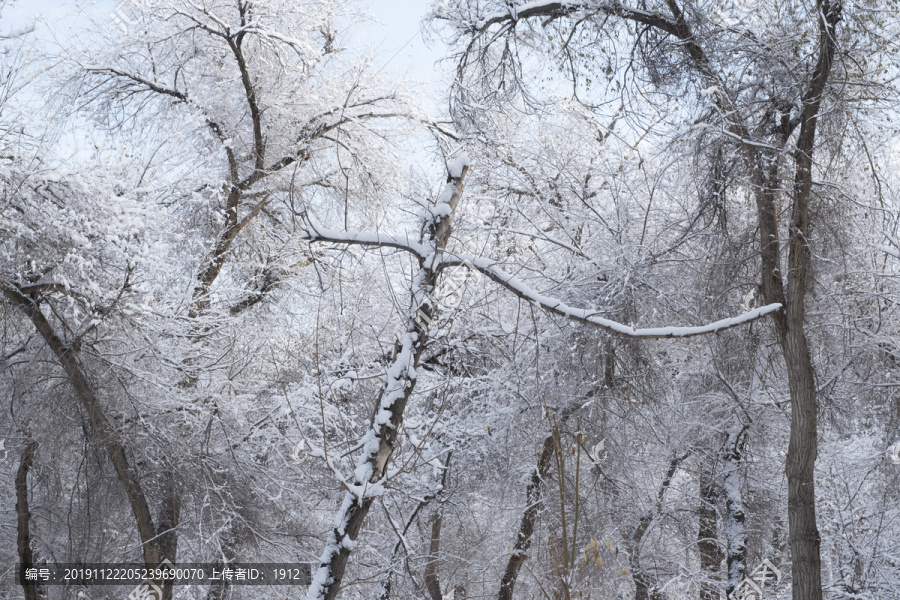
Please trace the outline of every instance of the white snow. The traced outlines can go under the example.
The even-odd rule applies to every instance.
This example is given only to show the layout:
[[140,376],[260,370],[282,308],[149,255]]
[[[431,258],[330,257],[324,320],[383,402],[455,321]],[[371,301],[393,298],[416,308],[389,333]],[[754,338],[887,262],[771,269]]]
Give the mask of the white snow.
[[495,261],[471,256],[458,256],[444,259],[444,263],[456,265],[467,261],[484,274],[513,292],[518,296],[531,301],[548,311],[599,327],[615,334],[630,337],[661,338],[675,338],[688,337],[716,332],[749,322],[781,309],[783,305],[775,303],[760,307],[735,317],[719,320],[702,326],[668,326],[652,328],[635,328],[600,316],[597,310],[570,307],[559,299],[541,294],[516,277],[500,269]]
[[358,245],[390,247],[406,250],[423,258],[433,251],[426,245],[414,241],[407,236],[403,237],[375,232],[364,232],[352,229],[344,231],[321,227],[314,227],[307,225],[301,229],[301,236],[310,241],[320,241]]
[[462,176],[464,168],[465,168],[470,166],[470,160],[468,156],[465,152],[460,152],[456,158],[448,165],[448,171],[451,177],[458,180]]

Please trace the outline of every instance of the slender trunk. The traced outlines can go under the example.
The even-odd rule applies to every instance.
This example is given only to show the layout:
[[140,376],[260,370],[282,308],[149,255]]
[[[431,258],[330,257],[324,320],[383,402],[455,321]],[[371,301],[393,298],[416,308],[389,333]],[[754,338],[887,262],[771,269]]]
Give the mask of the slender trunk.
[[744,579],[746,571],[746,546],[745,515],[740,483],[740,467],[746,427],[742,427],[740,430],[734,429],[728,432],[722,449],[723,461],[723,484],[725,492],[726,508],[725,528],[727,545],[727,566],[728,574],[726,586],[726,595],[730,596],[737,587]]
[[[20,565],[32,565],[36,562],[31,542],[30,524],[31,516],[28,499],[28,474],[33,462],[36,443],[29,440],[26,445],[20,458],[20,462],[15,480],[17,525],[17,546]],[[35,582],[26,583],[24,577],[20,579],[24,592],[25,600],[39,600],[45,596],[44,589]]]
[[437,571],[437,565],[440,548],[440,539],[443,516],[440,506],[437,511],[432,515],[431,522],[431,532],[429,546],[429,555],[425,570],[424,578],[426,589],[433,600],[442,600],[441,588],[439,578]]
[[512,600],[514,587],[520,570],[527,557],[527,552],[531,545],[534,528],[542,503],[542,488],[543,482],[548,475],[555,446],[554,436],[550,434],[545,439],[530,481],[526,489],[526,507],[521,520],[519,529],[514,546],[501,582],[498,600]]
[[432,495],[428,495],[422,499],[410,516],[401,532],[397,532],[399,539],[395,545],[390,557],[388,570],[382,585],[378,600],[389,600],[392,592],[392,577],[398,557],[400,549],[405,547],[405,535],[421,510],[427,506],[435,497]]
[[649,512],[642,516],[632,535],[629,545],[629,562],[631,566],[633,579],[635,586],[635,600],[658,600],[662,597],[655,588],[655,579],[643,568],[640,557],[641,544],[656,514],[661,513],[664,497],[681,462],[687,458],[688,454],[680,456],[672,456],[666,474],[657,495],[657,500],[654,512]]
[[[404,547],[406,534],[412,524],[416,519],[421,510],[425,508],[430,502],[438,497],[446,488],[450,464],[453,452],[451,449],[447,453],[443,463],[440,489],[436,493],[425,495],[411,514],[403,528],[402,532],[396,531],[399,538],[392,552],[389,563],[391,565],[383,582],[379,596],[379,600],[389,600],[392,588],[392,575],[397,558],[401,547]],[[433,550],[432,555],[437,554],[437,550]],[[442,507],[437,510],[442,511]]]
[[697,544],[700,560],[701,578],[699,599],[704,600],[719,600],[718,572],[724,555],[718,542],[717,521],[717,507],[720,491],[714,480],[714,462],[710,461],[701,477],[700,486],[699,524]]

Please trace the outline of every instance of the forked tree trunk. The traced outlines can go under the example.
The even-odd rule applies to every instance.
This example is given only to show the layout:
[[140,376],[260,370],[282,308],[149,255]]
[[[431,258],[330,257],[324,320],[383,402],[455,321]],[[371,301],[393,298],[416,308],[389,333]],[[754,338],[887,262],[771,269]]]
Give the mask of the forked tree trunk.
[[[437,261],[449,239],[453,214],[461,196],[469,159],[462,155],[450,168],[450,174],[443,192],[423,224],[421,244],[429,249],[430,254],[419,259],[419,269],[412,282],[411,305],[405,332],[396,343],[383,385],[377,398],[371,426],[361,440],[362,456],[358,459],[353,482],[345,495],[308,593],[310,600],[333,600],[338,594],[349,557],[375,496],[383,491],[388,464],[398,441],[406,405],[416,386],[416,369],[426,345],[430,324],[436,313],[435,303],[429,296],[439,283],[441,268]],[[316,241],[315,230],[308,229],[309,241]]]
[[[123,445],[103,411],[101,404],[79,362],[77,350],[64,344],[43,313],[39,304],[15,288],[3,285],[3,294],[28,317],[64,370],[70,383],[89,418],[96,441],[105,447],[119,480],[123,485],[136,522],[145,564],[148,568],[157,568],[165,559],[175,563],[177,544],[176,528],[178,524],[179,508],[173,481],[163,505],[160,516],[160,528],[155,525],[143,487],[137,474],[130,464]],[[172,593],[172,581],[156,582],[163,591],[163,600],[170,600]]]
[[764,157],[757,155],[756,182],[763,184],[757,193],[762,251],[762,291],[764,300],[784,303],[784,312],[773,316],[786,367],[791,403],[790,439],[786,463],[789,527],[792,561],[792,600],[822,600],[820,542],[816,521],[814,473],[817,450],[817,401],[814,371],[804,328],[806,296],[811,253],[808,245],[809,231],[809,209],[812,187],[812,162],[820,105],[830,76],[837,43],[836,28],[842,9],[841,0],[817,0],[815,15],[819,32],[817,61],[809,87],[803,95],[795,157],[796,164],[792,195],[792,210],[788,233],[788,268],[786,289],[781,275],[775,198],[777,175],[771,176],[763,165]]

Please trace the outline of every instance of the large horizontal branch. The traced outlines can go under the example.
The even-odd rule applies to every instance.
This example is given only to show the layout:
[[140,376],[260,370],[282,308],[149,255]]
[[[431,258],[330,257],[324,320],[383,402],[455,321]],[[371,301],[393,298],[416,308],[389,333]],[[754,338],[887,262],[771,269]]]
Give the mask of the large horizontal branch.
[[354,230],[343,231],[319,227],[308,224],[301,229],[301,237],[311,242],[323,242],[350,245],[359,245],[371,247],[388,247],[403,250],[412,254],[422,261],[434,251],[429,246],[413,241],[407,237],[403,237],[377,232],[365,232]]
[[[560,299],[544,295],[532,288],[523,281],[499,268],[498,263],[484,258],[448,255],[439,259],[434,266],[436,271],[448,266],[465,266],[475,269],[522,299],[535,303],[549,312],[602,329],[612,334],[623,337],[660,339],[667,338],[684,338],[715,333],[751,322],[782,309],[782,304],[774,303],[760,307],[735,317],[719,320],[702,326],[668,326],[652,328],[636,328],[602,317],[599,310],[570,307]],[[395,236],[376,232],[340,231],[314,227],[310,225],[301,230],[303,237],[311,241],[327,242],[340,244],[399,248],[423,259],[429,254],[429,248],[425,245]]]
[[669,338],[685,338],[714,333],[745,324],[782,309],[782,304],[775,303],[760,307],[736,317],[724,319],[700,326],[668,326],[652,328],[635,328],[600,316],[600,311],[592,309],[582,309],[569,306],[559,299],[542,294],[533,289],[520,279],[502,270],[495,261],[483,258],[458,256],[452,258],[448,257],[440,259],[441,266],[465,266],[475,269],[511,292],[518,297],[538,305],[547,311],[589,325],[597,327],[611,334],[622,337],[660,339]]
[[478,32],[483,32],[494,25],[508,21],[512,22],[533,17],[562,17],[578,13],[593,12],[620,17],[657,28],[673,35],[679,36],[677,23],[653,13],[625,6],[618,2],[580,2],[536,1],[510,7],[508,11],[495,13],[487,15],[477,23],[476,28]]
[[[434,266],[436,271],[448,266],[465,266],[475,269],[522,299],[535,303],[549,312],[602,329],[614,335],[623,337],[661,339],[666,338],[684,338],[715,333],[751,322],[782,309],[782,304],[774,303],[760,307],[735,317],[719,320],[702,326],[668,326],[652,328],[636,328],[602,317],[599,310],[570,307],[560,299],[544,295],[532,288],[520,279],[502,270],[497,263],[488,259],[462,255],[452,256],[448,255],[440,258]],[[311,241],[374,247],[391,247],[407,251],[422,259],[429,255],[429,248],[425,245],[395,236],[376,232],[342,231],[320,228],[309,225],[302,229],[302,236]]]

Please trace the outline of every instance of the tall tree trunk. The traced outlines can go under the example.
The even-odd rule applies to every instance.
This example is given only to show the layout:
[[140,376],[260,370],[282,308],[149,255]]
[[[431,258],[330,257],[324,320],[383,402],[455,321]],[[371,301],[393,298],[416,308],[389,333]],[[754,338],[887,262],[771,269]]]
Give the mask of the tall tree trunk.
[[[35,564],[35,557],[31,543],[32,539],[30,529],[31,515],[28,498],[28,474],[33,462],[36,443],[29,439],[21,455],[20,461],[15,480],[17,525],[17,547],[20,565]],[[43,587],[36,582],[27,583],[22,577],[21,582],[26,600],[40,600],[45,596]]]
[[433,600],[442,600],[442,596],[440,582],[437,570],[437,566],[440,549],[440,539],[443,516],[441,507],[439,506],[437,511],[432,515],[431,522],[431,531],[429,543],[429,552],[428,561],[425,568],[424,580],[427,591]]
[[746,571],[746,539],[744,507],[740,483],[740,469],[746,426],[739,429],[733,429],[728,432],[722,449],[723,467],[723,485],[725,492],[726,509],[725,526],[727,549],[727,572],[726,595],[730,595],[744,579]]
[[701,578],[699,600],[719,600],[718,572],[724,555],[718,542],[717,519],[717,504],[720,494],[719,486],[715,483],[715,461],[710,460],[701,475],[700,488],[699,522],[697,544],[700,561]]
[[[425,220],[422,227],[422,241],[431,251],[430,255],[420,258],[420,267],[412,282],[411,304],[406,331],[396,343],[385,381],[378,396],[371,426],[362,439],[363,454],[357,462],[354,479],[344,498],[308,593],[309,600],[333,600],[339,591],[349,557],[375,496],[369,492],[372,488],[379,490],[384,484],[388,463],[397,444],[406,405],[416,386],[416,369],[426,344],[430,324],[436,313],[435,303],[428,295],[438,286],[441,270],[437,259],[449,240],[453,215],[463,191],[463,186],[468,167],[468,157],[462,156],[451,166],[447,183],[432,212]],[[311,229],[307,231],[311,241],[316,241],[315,231]]]
[[536,520],[542,504],[542,487],[549,471],[555,446],[554,436],[551,434],[546,437],[543,443],[541,451],[538,457],[538,461],[526,490],[526,507],[521,520],[515,543],[501,582],[498,600],[512,600],[514,587],[521,568],[527,558],[527,552],[531,545]]
[[[5,285],[1,287],[5,296],[27,316],[53,353],[64,370],[82,405],[88,415],[96,440],[105,447],[118,477],[124,488],[135,518],[145,564],[149,568],[157,568],[165,559],[175,563],[176,529],[178,522],[178,505],[174,485],[170,486],[170,498],[165,498],[160,522],[165,524],[165,528],[156,528],[140,479],[128,460],[124,447],[103,411],[101,404],[79,362],[76,348],[65,345],[43,313],[39,304],[13,287]],[[172,591],[171,582],[158,582],[163,591],[163,600],[170,600]]]
[[782,302],[785,312],[773,316],[786,367],[791,403],[790,439],[786,463],[789,527],[792,561],[792,600],[822,600],[820,538],[816,523],[814,472],[817,453],[817,404],[815,378],[805,331],[805,301],[809,274],[810,252],[808,244],[809,214],[812,186],[812,160],[821,101],[831,72],[836,46],[836,28],[842,9],[841,0],[817,0],[815,15],[819,31],[817,61],[809,87],[803,95],[795,157],[796,165],[792,195],[792,212],[789,226],[787,288],[783,282],[780,266],[776,211],[774,197],[778,188],[771,184],[775,178],[766,176],[763,156],[757,156],[756,182],[764,185],[757,194],[762,250],[762,293],[766,301]]

